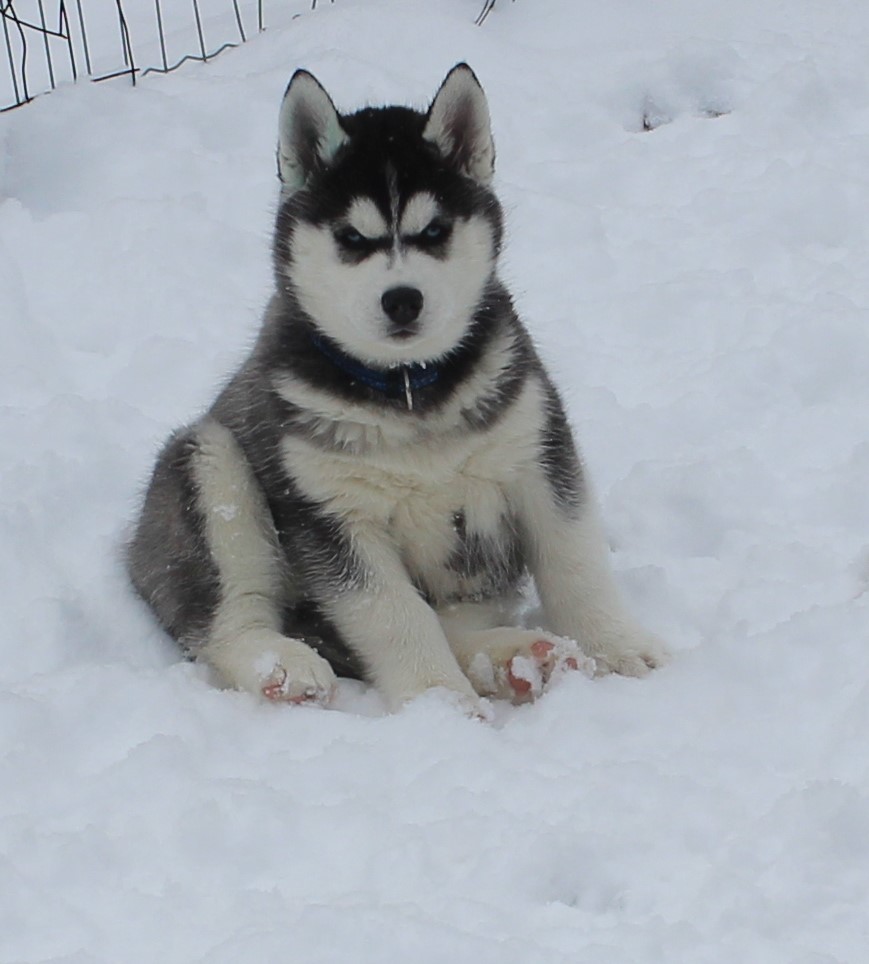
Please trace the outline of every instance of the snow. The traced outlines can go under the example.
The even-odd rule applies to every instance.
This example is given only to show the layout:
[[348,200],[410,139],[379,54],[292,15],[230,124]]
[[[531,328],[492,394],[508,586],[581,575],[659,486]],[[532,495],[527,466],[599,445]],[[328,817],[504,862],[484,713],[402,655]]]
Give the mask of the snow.
[[[247,45],[130,89],[123,81],[66,87],[0,119],[0,927],[0,963],[222,964],[236,961],[717,964],[841,964],[864,961],[869,937],[869,500],[869,13],[856,3],[764,2],[501,0],[481,29],[473,26],[479,3],[371,1],[291,7]],[[343,108],[392,100],[425,105],[449,66],[469,60],[489,93],[509,235],[503,271],[564,392],[600,496],[620,583],[638,617],[671,642],[674,662],[645,681],[569,674],[532,706],[498,706],[491,724],[468,719],[433,693],[391,716],[362,684],[343,682],[334,710],[276,706],[214,688],[201,668],[182,663],[127,587],[117,551],[162,437],[203,409],[251,342],[270,286],[268,245],[276,199],[273,154],[279,96],[296,65],[313,69]]]

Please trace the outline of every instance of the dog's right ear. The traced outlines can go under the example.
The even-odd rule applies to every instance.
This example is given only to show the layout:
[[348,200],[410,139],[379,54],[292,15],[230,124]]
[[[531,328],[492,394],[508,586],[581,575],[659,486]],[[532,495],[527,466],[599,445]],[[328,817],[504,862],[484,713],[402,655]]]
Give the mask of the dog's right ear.
[[313,173],[328,166],[339,148],[348,139],[338,113],[329,95],[312,74],[299,68],[293,75],[285,93],[280,110],[278,147],[277,151],[278,173],[284,194],[289,195],[302,187]]

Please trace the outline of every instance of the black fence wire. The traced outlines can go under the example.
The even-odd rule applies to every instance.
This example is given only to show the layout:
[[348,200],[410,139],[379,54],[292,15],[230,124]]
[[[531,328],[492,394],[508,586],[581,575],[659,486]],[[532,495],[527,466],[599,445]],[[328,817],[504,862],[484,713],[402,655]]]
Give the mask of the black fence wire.
[[[134,86],[138,79],[152,72],[169,73],[189,61],[207,62],[229,48],[236,47],[266,28],[264,6],[266,0],[186,0],[138,0],[126,10],[122,0],[84,0],[90,11],[86,21],[82,0],[0,0],[2,43],[0,50],[0,112],[15,109],[62,84],[86,78],[94,82],[126,76]],[[482,25],[495,7],[497,0],[484,0],[474,23]],[[170,44],[181,49],[170,57]],[[7,70],[2,70],[2,55],[5,51]],[[311,10],[316,10],[319,0],[311,0]],[[270,0],[273,8],[280,5],[280,0]]]

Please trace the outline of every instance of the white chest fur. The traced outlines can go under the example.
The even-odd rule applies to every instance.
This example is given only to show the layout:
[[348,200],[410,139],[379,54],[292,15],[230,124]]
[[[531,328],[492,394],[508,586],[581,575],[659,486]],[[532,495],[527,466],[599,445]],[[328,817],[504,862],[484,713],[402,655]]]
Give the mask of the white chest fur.
[[467,427],[438,432],[420,431],[416,438],[391,444],[386,440],[360,453],[331,450],[298,435],[287,436],[282,443],[283,463],[302,493],[358,533],[374,528],[387,536],[400,554],[410,574],[419,576],[421,583],[451,596],[474,588],[456,584],[462,580],[451,564],[460,538],[466,537],[496,545],[504,538],[505,526],[511,515],[511,492],[521,480],[523,468],[538,457],[541,415],[540,387],[531,382],[494,427],[483,431],[469,431]]

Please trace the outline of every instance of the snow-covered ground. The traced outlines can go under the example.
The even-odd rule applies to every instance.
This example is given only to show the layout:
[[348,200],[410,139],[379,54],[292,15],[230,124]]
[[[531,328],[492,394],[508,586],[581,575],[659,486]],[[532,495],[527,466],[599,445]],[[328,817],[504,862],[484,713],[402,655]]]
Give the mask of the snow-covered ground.
[[[0,119],[0,958],[3,964],[236,964],[242,962],[552,964],[839,964],[865,962],[869,940],[869,45],[869,10],[860,2],[501,0],[482,29],[473,26],[477,0],[297,4],[246,46],[162,78],[64,88]],[[503,270],[566,396],[601,498],[620,582],[636,613],[677,651],[673,664],[646,680],[568,678],[532,707],[499,707],[492,726],[471,721],[429,697],[390,717],[361,685],[344,683],[336,710],[277,707],[213,688],[199,669],[182,663],[127,588],[117,551],[161,438],[202,409],[251,341],[270,286],[268,251],[275,196],[273,149],[278,101],[295,66],[314,69],[343,108],[390,100],[425,105],[448,68],[462,58],[473,64],[490,96],[510,239]]]

